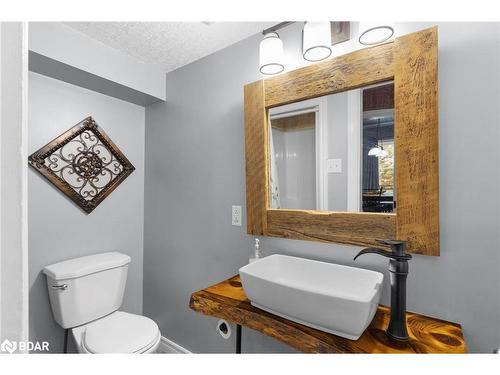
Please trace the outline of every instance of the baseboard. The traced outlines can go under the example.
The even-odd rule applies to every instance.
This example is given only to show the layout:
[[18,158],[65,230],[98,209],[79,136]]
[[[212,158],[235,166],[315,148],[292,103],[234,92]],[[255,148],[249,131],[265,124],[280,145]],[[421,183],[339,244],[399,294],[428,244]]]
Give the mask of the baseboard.
[[162,336],[161,339],[160,344],[157,350],[157,353],[182,354],[187,354],[191,353],[190,351],[181,346],[165,337]]

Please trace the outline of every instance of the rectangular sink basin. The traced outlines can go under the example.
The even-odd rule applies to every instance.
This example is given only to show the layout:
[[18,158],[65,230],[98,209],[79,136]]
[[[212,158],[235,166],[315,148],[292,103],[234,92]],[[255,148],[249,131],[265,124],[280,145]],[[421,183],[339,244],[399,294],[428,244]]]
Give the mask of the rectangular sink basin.
[[353,340],[357,340],[373,319],[380,299],[383,279],[383,274],[374,271],[295,257],[275,254],[258,260],[241,268],[239,272],[244,290],[252,305],[268,312],[310,327]]

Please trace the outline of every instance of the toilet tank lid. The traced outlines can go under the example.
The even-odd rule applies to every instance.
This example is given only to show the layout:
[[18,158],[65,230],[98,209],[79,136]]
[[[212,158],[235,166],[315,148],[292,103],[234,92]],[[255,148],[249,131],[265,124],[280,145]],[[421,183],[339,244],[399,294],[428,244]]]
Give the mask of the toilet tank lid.
[[108,253],[103,253],[92,255],[71,259],[46,266],[43,271],[46,275],[54,280],[61,280],[77,278],[94,273],[126,265],[131,262],[131,258],[127,255],[117,252],[106,252]]

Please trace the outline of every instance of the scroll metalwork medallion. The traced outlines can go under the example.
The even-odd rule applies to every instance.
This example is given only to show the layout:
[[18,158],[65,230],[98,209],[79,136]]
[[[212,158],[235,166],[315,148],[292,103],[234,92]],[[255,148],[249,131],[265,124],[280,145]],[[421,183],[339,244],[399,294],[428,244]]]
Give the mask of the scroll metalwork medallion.
[[87,213],[91,212],[120,184],[136,169],[125,156],[91,117],[88,117],[40,149],[29,156],[29,164],[38,172],[50,181],[57,188],[67,196]]

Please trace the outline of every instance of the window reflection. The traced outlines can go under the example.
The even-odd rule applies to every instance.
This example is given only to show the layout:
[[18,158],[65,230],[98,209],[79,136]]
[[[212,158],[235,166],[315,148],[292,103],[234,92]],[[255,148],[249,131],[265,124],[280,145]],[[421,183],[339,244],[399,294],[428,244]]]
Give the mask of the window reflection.
[[392,83],[363,90],[363,98],[362,165],[362,206],[364,212],[394,212],[395,208],[394,201],[394,87]]

